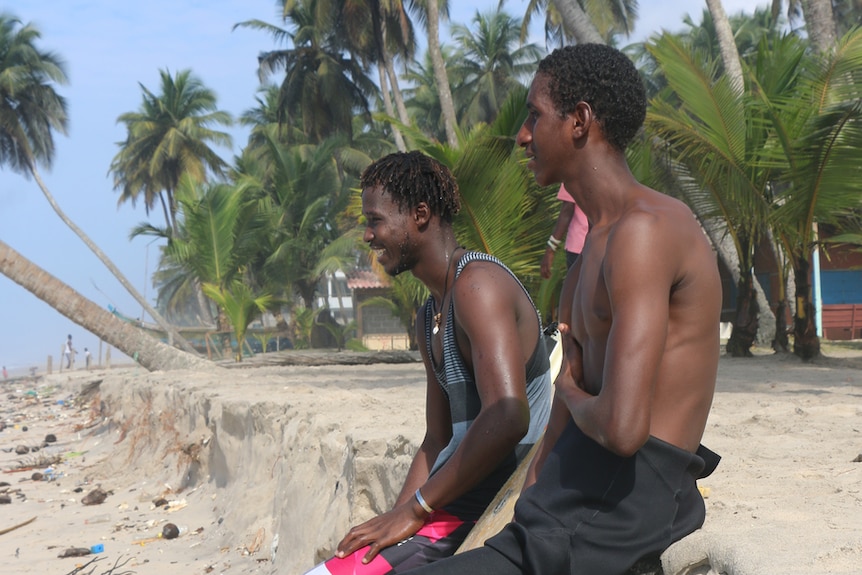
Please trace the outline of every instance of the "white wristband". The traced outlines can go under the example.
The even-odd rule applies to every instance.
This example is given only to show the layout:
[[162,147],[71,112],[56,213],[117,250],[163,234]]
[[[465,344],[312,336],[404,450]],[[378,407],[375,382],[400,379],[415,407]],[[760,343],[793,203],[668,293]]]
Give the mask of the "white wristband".
[[419,489],[417,489],[414,494],[417,501],[420,505],[427,513],[431,514],[434,510],[428,504],[423,497]]
[[547,247],[551,249],[552,252],[555,252],[558,246],[558,244],[554,244],[551,240],[548,240],[547,245]]

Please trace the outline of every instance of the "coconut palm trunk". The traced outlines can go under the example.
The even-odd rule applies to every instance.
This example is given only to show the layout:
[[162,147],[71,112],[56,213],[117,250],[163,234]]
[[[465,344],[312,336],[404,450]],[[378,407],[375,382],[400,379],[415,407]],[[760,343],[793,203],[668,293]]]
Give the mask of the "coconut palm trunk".
[[605,42],[592,22],[589,16],[586,14],[577,0],[552,0],[563,21],[565,28],[569,31],[579,44],[588,43],[597,43],[604,44]]
[[20,285],[69,319],[127,355],[149,371],[179,369],[213,369],[217,367],[213,363],[160,342],[145,332],[121,320],[25,258],[5,243],[0,240],[0,273]]
[[729,77],[736,93],[741,97],[744,87],[743,76],[740,58],[729,21],[720,0],[705,0],[714,23],[719,44],[719,48],[725,72]]
[[[730,268],[738,288],[737,303],[737,312],[733,325],[733,331],[727,345],[728,352],[732,355],[750,355],[750,347],[758,338],[759,331],[761,343],[778,340],[776,322],[771,314],[768,299],[756,277],[743,278],[739,272],[738,258],[734,258],[737,265]],[[730,23],[722,4],[721,0],[707,0],[707,6],[714,23],[719,44],[719,49],[724,69],[737,96],[741,98],[744,91],[744,82],[741,61]],[[727,251],[721,251],[726,263],[730,263],[723,254],[735,253],[731,245]]]
[[169,342],[176,343],[188,352],[196,354],[197,352],[190,343],[177,332],[138,292],[100,248],[63,212],[42,180],[35,165],[31,163],[29,167],[35,180],[51,206],[64,223],[70,228],[105,265],[114,276],[128,292],[151,316],[156,322],[169,336]]
[[451,90],[439,40],[439,8],[437,0],[426,0],[428,35],[428,50],[431,58],[444,121],[444,125],[448,143],[451,148],[458,148],[458,141],[456,128],[457,122]]
[[820,341],[816,331],[815,315],[816,311],[810,296],[810,260],[805,257],[798,257],[794,269],[796,284],[796,312],[794,316],[794,338],[793,353],[806,361],[814,358],[820,355]]
[[[389,117],[394,117],[395,112],[389,90],[387,84],[387,73],[383,62],[377,62],[380,86],[385,111]],[[403,136],[400,130],[397,126],[392,126],[393,135],[398,152],[405,152],[407,149]]]
[[808,35],[818,52],[826,52],[834,48],[837,40],[837,36],[832,4],[831,0],[802,0],[802,7]]

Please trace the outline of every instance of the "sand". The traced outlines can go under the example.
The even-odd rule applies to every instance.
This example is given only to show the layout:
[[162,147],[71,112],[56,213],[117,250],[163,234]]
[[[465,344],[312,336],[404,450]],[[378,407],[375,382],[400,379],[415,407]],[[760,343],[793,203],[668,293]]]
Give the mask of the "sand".
[[[0,421],[8,425],[0,434],[0,480],[12,503],[0,505],[0,554],[4,573],[68,574],[85,565],[81,573],[163,575],[165,571],[193,574],[299,573],[327,556],[347,527],[388,507],[423,432],[424,373],[420,363],[322,367],[259,367],[216,373],[179,372],[149,373],[139,368],[69,372],[0,385]],[[721,358],[717,393],[703,442],[724,457],[717,471],[699,484],[707,491],[707,522],[701,531],[673,547],[664,559],[669,573],[722,573],[730,575],[857,574],[862,564],[862,410],[862,358],[858,352],[805,365],[794,358],[765,355],[747,359]],[[98,487],[108,494],[103,504],[83,505],[83,497]],[[168,521],[186,531],[174,540],[158,537]],[[57,557],[71,547],[98,550],[102,552],[79,557]],[[21,445],[41,449],[21,455],[13,451]],[[57,441],[45,444],[46,435],[55,434]],[[50,479],[33,480],[34,471]]]

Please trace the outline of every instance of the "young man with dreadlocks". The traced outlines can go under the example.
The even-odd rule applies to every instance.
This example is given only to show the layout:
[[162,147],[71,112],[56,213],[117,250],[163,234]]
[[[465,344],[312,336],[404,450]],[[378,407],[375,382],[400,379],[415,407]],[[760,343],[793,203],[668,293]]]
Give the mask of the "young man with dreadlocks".
[[670,545],[703,525],[706,507],[695,483],[718,463],[718,456],[700,445],[713,397],[718,366],[721,289],[716,256],[687,205],[636,182],[626,162],[625,149],[642,124],[647,107],[643,83],[633,63],[620,51],[604,45],[581,44],[558,49],[541,61],[527,97],[528,116],[517,135],[539,186],[563,183],[590,223],[582,255],[568,272],[560,300],[560,331],[565,358],[555,385],[554,402],[547,430],[533,462],[510,524],[480,548],[417,570],[413,575],[561,575],[623,575],[642,558],[657,558]]
[[311,573],[343,573],[372,574],[400,573],[453,554],[494,496],[543,432],[549,415],[551,381],[549,360],[539,316],[525,288],[508,268],[494,257],[459,246],[451,224],[460,207],[457,185],[447,167],[419,152],[390,154],[369,166],[361,177],[362,210],[367,222],[364,237],[387,273],[393,276],[409,270],[429,288],[431,296],[417,315],[417,336],[426,371],[426,432],[393,509],[351,529],[339,544],[335,557],[315,568]]

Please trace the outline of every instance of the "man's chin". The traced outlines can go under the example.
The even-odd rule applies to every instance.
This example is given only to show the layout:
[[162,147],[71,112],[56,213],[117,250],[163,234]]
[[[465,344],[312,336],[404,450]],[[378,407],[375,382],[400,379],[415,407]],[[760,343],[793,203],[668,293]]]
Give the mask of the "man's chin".
[[391,277],[394,277],[401,274],[403,272],[408,270],[407,266],[400,265],[395,267],[384,267],[384,271]]

